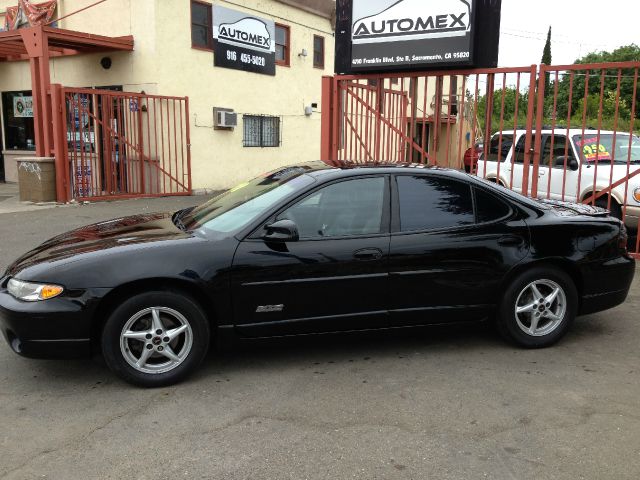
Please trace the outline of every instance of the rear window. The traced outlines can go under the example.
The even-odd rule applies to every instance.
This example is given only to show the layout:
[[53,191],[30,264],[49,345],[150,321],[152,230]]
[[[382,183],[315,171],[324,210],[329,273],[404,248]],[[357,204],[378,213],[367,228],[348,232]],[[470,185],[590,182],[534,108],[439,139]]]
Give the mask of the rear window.
[[477,223],[486,223],[496,221],[504,218],[510,215],[512,211],[510,206],[492,194],[481,189],[475,188],[476,211]]

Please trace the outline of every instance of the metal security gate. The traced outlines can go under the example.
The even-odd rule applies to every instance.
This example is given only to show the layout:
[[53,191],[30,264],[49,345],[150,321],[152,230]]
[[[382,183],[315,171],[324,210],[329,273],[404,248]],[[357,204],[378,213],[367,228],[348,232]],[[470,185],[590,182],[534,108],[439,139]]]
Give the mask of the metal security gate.
[[52,105],[54,113],[54,136],[56,140],[56,157],[64,159],[64,175],[57,177],[63,181],[68,200],[88,201],[191,194],[190,142],[188,98],[163,96],[105,90],[69,88],[52,85]]
[[637,234],[640,211],[640,90],[638,86],[640,62],[584,65],[538,66],[395,74],[343,75],[323,78],[322,127],[321,155],[324,160],[357,163],[383,162],[402,163],[419,163],[462,169],[532,197],[589,203],[607,207],[624,221],[630,230],[629,250],[640,259],[640,238]]
[[383,82],[371,81],[363,84],[356,81],[345,81],[338,85],[338,94],[341,98],[340,104],[343,109],[341,131],[340,145],[337,149],[337,160],[353,160],[362,159],[369,161],[375,158],[385,158],[393,162],[403,161],[404,150],[405,130],[402,119],[407,117],[407,110],[409,103],[407,92],[384,87]]

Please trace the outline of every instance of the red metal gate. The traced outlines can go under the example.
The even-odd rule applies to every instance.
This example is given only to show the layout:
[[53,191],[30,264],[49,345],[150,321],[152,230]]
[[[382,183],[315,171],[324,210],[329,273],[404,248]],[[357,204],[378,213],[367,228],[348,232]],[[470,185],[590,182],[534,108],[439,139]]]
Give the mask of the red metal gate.
[[67,200],[89,201],[138,197],[181,195],[191,195],[190,143],[188,98],[152,95],[105,90],[70,88],[52,85],[52,106],[54,114],[54,132],[57,164],[55,168],[61,168],[65,175],[57,177],[64,183],[58,187],[63,189]]
[[463,169],[532,197],[583,202],[607,207],[628,225],[631,235],[629,249],[640,258],[640,239],[637,235],[638,219],[640,215],[640,140],[637,126],[640,115],[638,81],[639,62],[531,67],[363,75],[341,75],[323,78],[322,131],[322,158],[327,161],[420,163]]

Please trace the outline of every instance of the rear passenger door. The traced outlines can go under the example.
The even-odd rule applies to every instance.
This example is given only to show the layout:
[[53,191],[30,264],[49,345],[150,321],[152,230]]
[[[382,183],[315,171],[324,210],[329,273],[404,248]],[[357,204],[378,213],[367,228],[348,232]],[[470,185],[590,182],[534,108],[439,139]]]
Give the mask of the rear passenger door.
[[430,324],[477,319],[491,311],[499,297],[499,288],[505,273],[521,260],[529,251],[529,237],[528,230],[517,209],[502,197],[488,188],[473,186],[465,181],[437,174],[429,173],[412,175],[397,175],[392,183],[392,232],[390,248],[389,307],[391,324],[397,326]]
[[549,198],[564,201],[575,201],[578,176],[578,169],[571,169],[571,164],[577,160],[572,146],[565,135],[554,135],[553,137],[549,136],[543,152],[542,162],[548,166],[548,185],[546,188],[549,192]]

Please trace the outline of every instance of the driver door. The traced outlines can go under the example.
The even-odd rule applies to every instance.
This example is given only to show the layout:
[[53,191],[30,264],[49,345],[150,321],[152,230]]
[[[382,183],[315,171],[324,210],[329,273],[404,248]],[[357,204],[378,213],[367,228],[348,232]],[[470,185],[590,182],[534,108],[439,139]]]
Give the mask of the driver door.
[[[235,328],[243,336],[256,337],[352,330],[384,327],[388,325],[386,298],[388,283],[388,261],[390,237],[390,190],[388,177],[383,175],[353,178],[322,186],[274,216],[253,234],[240,243],[235,255],[232,268],[232,298]],[[296,223],[300,238],[296,241],[274,241],[263,238],[266,224],[285,219]]]

